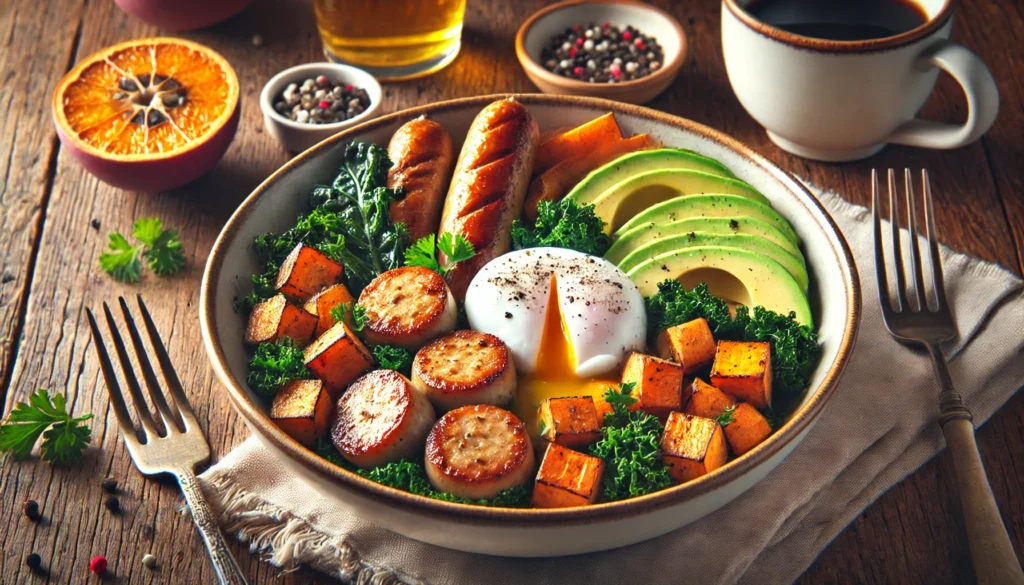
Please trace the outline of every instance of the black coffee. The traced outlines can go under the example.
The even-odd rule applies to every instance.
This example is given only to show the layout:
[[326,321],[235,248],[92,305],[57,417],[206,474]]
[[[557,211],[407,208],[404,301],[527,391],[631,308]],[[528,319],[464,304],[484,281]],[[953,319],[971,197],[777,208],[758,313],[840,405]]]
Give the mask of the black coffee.
[[925,11],[912,0],[754,0],[746,6],[746,10],[757,19],[770,25],[801,36],[838,41],[857,41],[890,37],[912,30],[927,22]]

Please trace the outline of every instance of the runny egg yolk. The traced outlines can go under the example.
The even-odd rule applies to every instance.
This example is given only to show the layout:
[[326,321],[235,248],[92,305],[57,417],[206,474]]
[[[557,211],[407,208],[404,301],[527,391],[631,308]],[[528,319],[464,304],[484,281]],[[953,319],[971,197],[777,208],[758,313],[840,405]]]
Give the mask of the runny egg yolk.
[[557,289],[553,274],[548,307],[539,348],[538,366],[535,372],[522,376],[519,381],[517,397],[514,402],[513,411],[526,425],[533,439],[539,437],[539,405],[543,400],[553,398],[587,396],[602,397],[609,386],[617,385],[618,381],[597,379],[581,379],[576,376],[576,358],[557,296]]

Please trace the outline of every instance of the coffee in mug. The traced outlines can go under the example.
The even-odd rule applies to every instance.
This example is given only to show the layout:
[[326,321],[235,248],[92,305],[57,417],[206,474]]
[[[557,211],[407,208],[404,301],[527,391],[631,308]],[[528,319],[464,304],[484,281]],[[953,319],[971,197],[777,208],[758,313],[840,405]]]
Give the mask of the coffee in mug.
[[[931,148],[956,148],[977,140],[992,124],[998,111],[998,91],[989,69],[973,52],[949,41],[953,18],[952,0],[722,0],[722,43],[728,77],[737,97],[749,114],[767,129],[769,137],[783,149],[806,158],[829,161],[854,160],[874,155],[889,142]],[[969,118],[962,126],[917,119],[916,115],[932,91],[941,69],[955,78],[966,91]]]

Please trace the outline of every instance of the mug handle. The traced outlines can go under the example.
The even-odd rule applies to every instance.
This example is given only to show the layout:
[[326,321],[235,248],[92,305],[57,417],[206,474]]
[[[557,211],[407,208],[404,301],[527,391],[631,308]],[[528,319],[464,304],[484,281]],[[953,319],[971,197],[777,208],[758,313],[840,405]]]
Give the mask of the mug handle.
[[994,124],[999,108],[998,88],[988,67],[977,55],[962,46],[943,39],[930,47],[919,57],[919,63],[925,67],[937,66],[956,79],[965,92],[968,106],[968,118],[962,126],[915,118],[903,124],[889,137],[887,142],[934,149],[951,149],[960,147],[979,139]]

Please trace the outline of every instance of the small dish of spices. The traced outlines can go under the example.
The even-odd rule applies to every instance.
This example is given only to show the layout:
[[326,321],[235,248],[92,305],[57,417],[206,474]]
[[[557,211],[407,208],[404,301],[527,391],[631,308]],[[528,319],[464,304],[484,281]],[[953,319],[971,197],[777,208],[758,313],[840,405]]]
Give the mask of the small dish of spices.
[[289,151],[300,152],[349,127],[370,119],[377,115],[382,97],[381,87],[372,75],[360,69],[346,65],[324,62],[295,66],[280,72],[268,81],[261,92],[260,105],[267,131]]
[[686,37],[678,21],[665,11],[645,3],[633,0],[568,0],[547,7],[532,15],[519,29],[515,42],[517,57],[531,81],[545,93],[597,97],[638,104],[649,102],[666,89],[676,77],[686,58],[687,48]]

